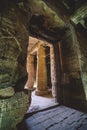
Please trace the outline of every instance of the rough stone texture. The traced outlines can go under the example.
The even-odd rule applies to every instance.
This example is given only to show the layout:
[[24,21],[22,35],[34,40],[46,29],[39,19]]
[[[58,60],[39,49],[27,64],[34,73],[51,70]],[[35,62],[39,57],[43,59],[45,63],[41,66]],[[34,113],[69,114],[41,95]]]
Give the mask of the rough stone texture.
[[[85,95],[85,91],[83,86],[82,77],[81,72],[82,74],[81,58],[81,53],[79,44],[78,40],[79,40],[76,33],[75,29],[70,24],[70,28],[66,34],[66,38],[63,40],[62,44],[63,60],[63,75],[62,79],[63,78],[62,82],[63,86],[63,96],[64,104],[68,104],[68,105],[76,107],[82,109],[83,105],[85,107],[86,104],[85,103],[86,98]],[[82,42],[81,40],[80,42]]]
[[[20,7],[16,6],[16,8],[13,4],[13,7],[9,8],[9,7],[1,13],[0,14],[0,126],[0,130],[11,130],[16,129],[16,125],[21,121],[29,105],[28,93],[27,90],[24,90],[24,88],[27,78],[26,66],[27,48],[28,41],[29,37],[29,35],[26,28],[27,28],[27,25],[25,21],[25,17],[22,16],[24,15],[21,15]],[[24,91],[27,93],[25,94],[24,95]]]
[[[87,94],[86,89],[87,91],[86,76],[86,49],[80,49],[83,48],[86,46],[86,41],[85,43],[83,39],[82,41],[81,39],[80,47],[78,43],[79,38],[77,38],[77,35],[74,28],[68,22],[68,18],[71,19],[65,16],[64,12],[62,17],[61,14],[61,8],[58,8],[58,10],[54,11],[55,6],[50,6],[49,1],[47,5],[43,0],[34,1],[36,0],[29,1],[30,3],[31,9],[28,8],[29,4],[26,0],[25,4],[19,0],[15,0],[15,2],[7,1],[7,3],[1,1],[0,6],[0,75],[0,100],[7,100],[2,98],[7,98],[11,99],[12,97],[11,96],[15,97],[14,96],[16,92],[23,91],[24,85],[26,81],[27,77],[26,69],[25,65],[27,49],[28,38],[28,34],[27,30],[29,27],[30,13],[30,9],[33,16],[34,14],[36,19],[41,18],[43,19],[39,22],[44,25],[42,26],[41,27],[38,23],[37,24],[38,20],[35,21],[37,26],[35,28],[35,32],[31,31],[31,34],[36,34],[34,33],[36,32],[40,32],[37,35],[54,43],[59,40],[63,37],[62,42],[63,40],[63,60],[64,66],[62,82],[63,88],[63,95],[64,103],[75,106],[76,104],[79,108],[79,103],[81,108],[85,104],[87,104],[85,102]],[[72,5],[74,7],[72,3],[68,3],[71,5],[69,7],[67,1],[65,6],[66,6],[70,8],[72,13],[73,11]],[[62,75],[58,75],[61,73],[57,74],[59,81],[61,76]],[[66,31],[66,27],[70,28],[68,29],[67,34],[65,31]],[[3,113],[0,113],[2,117],[5,117]],[[67,38],[63,38],[65,32],[66,34],[65,37]],[[2,119],[2,123],[4,122],[5,118]],[[57,50],[55,53],[58,51],[55,45],[55,50]],[[38,25],[40,30],[41,31],[38,31]],[[61,33],[58,38],[58,34],[60,33],[61,31]],[[82,47],[83,45],[81,45],[84,42],[84,45],[84,47]],[[57,55],[55,55],[56,56],[56,60],[58,63],[57,59]],[[81,18],[81,23],[83,19],[84,18]],[[51,41],[49,39],[52,37]],[[60,5],[59,3],[58,1],[58,5]],[[83,27],[84,29],[84,25],[83,23]],[[45,26],[45,30],[43,29]],[[7,95],[5,94],[7,91]],[[82,22],[86,22],[86,19],[85,21]],[[4,127],[6,127],[5,124]],[[58,68],[59,70],[59,65]],[[3,91],[3,96],[2,94]]]
[[87,38],[84,37],[84,33],[83,35],[81,32],[77,35],[78,37],[79,47],[81,55],[80,58],[81,71],[81,75],[83,86],[86,99],[87,102]]
[[[1,20],[0,37],[0,71],[2,75],[0,75],[1,82],[0,87],[1,88],[17,86],[18,85],[14,85],[19,81],[19,83],[21,79],[27,75],[25,66],[26,60],[27,49],[28,39],[28,33],[25,26],[21,23],[19,23],[18,16],[17,18],[16,13],[14,9],[13,8],[10,12],[9,9],[4,16],[0,18],[3,20]],[[24,83],[23,86],[24,88]]]
[[[34,0],[30,1],[29,5],[30,3],[30,7],[32,14],[36,14],[36,13],[40,15],[42,15],[46,17],[46,21],[45,25],[47,28],[54,27],[60,27],[58,28],[63,27],[67,26],[66,25],[64,21],[58,16],[60,15],[56,15],[58,14],[48,6],[43,0],[39,0],[38,2]],[[36,6],[37,7],[34,6],[35,4]]]
[[71,24],[70,27],[67,32],[66,31],[65,38],[64,38],[62,43],[63,55],[63,66],[64,64],[63,68],[64,72],[68,72],[79,71],[80,69],[79,60],[79,56],[78,58],[79,54],[78,47],[76,36],[76,33],[74,28]]
[[27,94],[26,94],[23,92],[18,92],[20,93],[16,93],[13,97],[6,99],[1,99],[0,102],[0,130],[16,130],[16,126],[18,123],[19,122],[23,119],[24,115],[26,112],[29,106],[29,100]]
[[77,10],[76,11],[74,14],[75,15],[72,15],[71,19],[74,23],[79,24],[77,23],[83,24],[81,25],[85,27],[83,28],[86,28],[85,19],[87,16],[87,3],[85,4],[83,5],[85,6],[83,6]]

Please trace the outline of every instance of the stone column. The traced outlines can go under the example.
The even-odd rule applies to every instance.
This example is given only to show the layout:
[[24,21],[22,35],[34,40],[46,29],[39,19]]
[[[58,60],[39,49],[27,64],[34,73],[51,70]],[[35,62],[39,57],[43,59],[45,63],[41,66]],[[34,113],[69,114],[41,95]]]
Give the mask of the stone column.
[[55,62],[54,49],[52,45],[50,48],[50,60],[51,66],[50,64],[51,68],[51,77],[52,89],[52,93],[53,97],[57,98],[56,97],[56,89],[57,85],[56,87],[57,82],[56,75],[56,69]]
[[34,85],[34,56],[32,55],[28,55],[27,66],[28,76],[28,80],[25,87],[26,89],[33,90],[34,88],[33,89]]
[[61,104],[63,103],[63,93],[62,92],[63,88],[62,90],[61,79],[61,75],[62,77],[61,72],[61,66],[60,53],[59,43],[55,43],[54,45],[53,43],[54,54],[55,58],[54,56],[55,61],[55,65],[56,75],[56,80],[55,84],[56,88],[56,97],[57,101]]
[[45,48],[44,47],[40,45],[38,49],[37,56],[37,71],[36,78],[37,88],[35,92],[36,95],[43,95],[48,94],[47,87],[47,77],[46,66],[45,53]]

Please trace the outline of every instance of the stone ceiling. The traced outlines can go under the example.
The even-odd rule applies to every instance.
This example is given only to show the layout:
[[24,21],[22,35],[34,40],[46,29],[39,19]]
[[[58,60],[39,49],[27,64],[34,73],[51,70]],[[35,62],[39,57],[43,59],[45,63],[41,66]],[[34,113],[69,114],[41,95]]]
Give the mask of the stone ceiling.
[[53,42],[51,43],[59,41],[63,36],[69,25],[69,22],[71,22],[76,25],[79,26],[79,25],[85,30],[87,30],[87,1],[85,0],[75,0],[71,1],[67,0],[37,0],[39,1],[32,0],[30,3],[30,9],[32,13],[32,16],[30,22],[30,28],[29,28],[31,35],[35,36],[36,37],[41,37],[42,39],[46,39],[46,41]]
[[[64,35],[69,25],[69,22],[71,22],[76,25],[78,26],[80,25],[87,33],[87,0],[1,0],[0,3],[0,16],[5,11],[10,8],[16,8],[21,12],[22,16],[25,16],[25,20],[27,24],[29,24],[28,28],[30,35],[39,38],[44,39],[49,42],[52,43],[54,43],[60,40]],[[29,22],[30,20],[30,24]]]

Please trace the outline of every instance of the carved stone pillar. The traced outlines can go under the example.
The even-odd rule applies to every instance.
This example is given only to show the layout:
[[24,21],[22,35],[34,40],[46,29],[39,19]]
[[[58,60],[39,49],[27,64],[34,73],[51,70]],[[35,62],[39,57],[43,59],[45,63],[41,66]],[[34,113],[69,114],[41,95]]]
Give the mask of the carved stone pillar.
[[26,89],[33,90],[34,88],[33,89],[34,83],[34,56],[33,55],[29,55],[28,58],[28,59],[27,63],[28,61],[27,66],[28,76],[28,80],[25,87]]
[[51,66],[50,64],[51,68],[51,77],[52,89],[52,93],[53,97],[57,98],[56,97],[56,89],[57,85],[56,87],[57,82],[56,75],[56,69],[55,62],[54,49],[52,45],[50,48],[50,60]]
[[47,77],[46,66],[45,53],[45,48],[44,47],[40,45],[38,49],[37,56],[37,72],[36,76],[37,88],[35,94],[37,95],[41,95],[48,94],[47,87]]

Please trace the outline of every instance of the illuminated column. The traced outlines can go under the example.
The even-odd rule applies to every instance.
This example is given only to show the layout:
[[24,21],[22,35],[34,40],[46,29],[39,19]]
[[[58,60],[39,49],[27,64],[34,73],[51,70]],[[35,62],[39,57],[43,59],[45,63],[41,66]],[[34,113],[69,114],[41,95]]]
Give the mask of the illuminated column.
[[28,58],[28,59],[27,63],[28,61],[27,66],[28,76],[28,80],[25,86],[26,89],[33,90],[34,88],[33,89],[34,85],[34,56],[33,55],[29,55]]
[[47,69],[46,71],[47,67],[46,69],[46,63],[45,56],[46,56],[45,52],[45,48],[44,47],[40,45],[38,49],[37,56],[37,69],[36,80],[37,88],[35,92],[36,95],[43,95],[48,94],[47,87]]
[[50,60],[51,66],[50,64],[51,68],[51,77],[52,89],[52,93],[53,97],[57,98],[56,97],[56,89],[57,85],[56,87],[57,82],[56,75],[56,69],[55,60],[54,49],[52,45],[50,48]]

